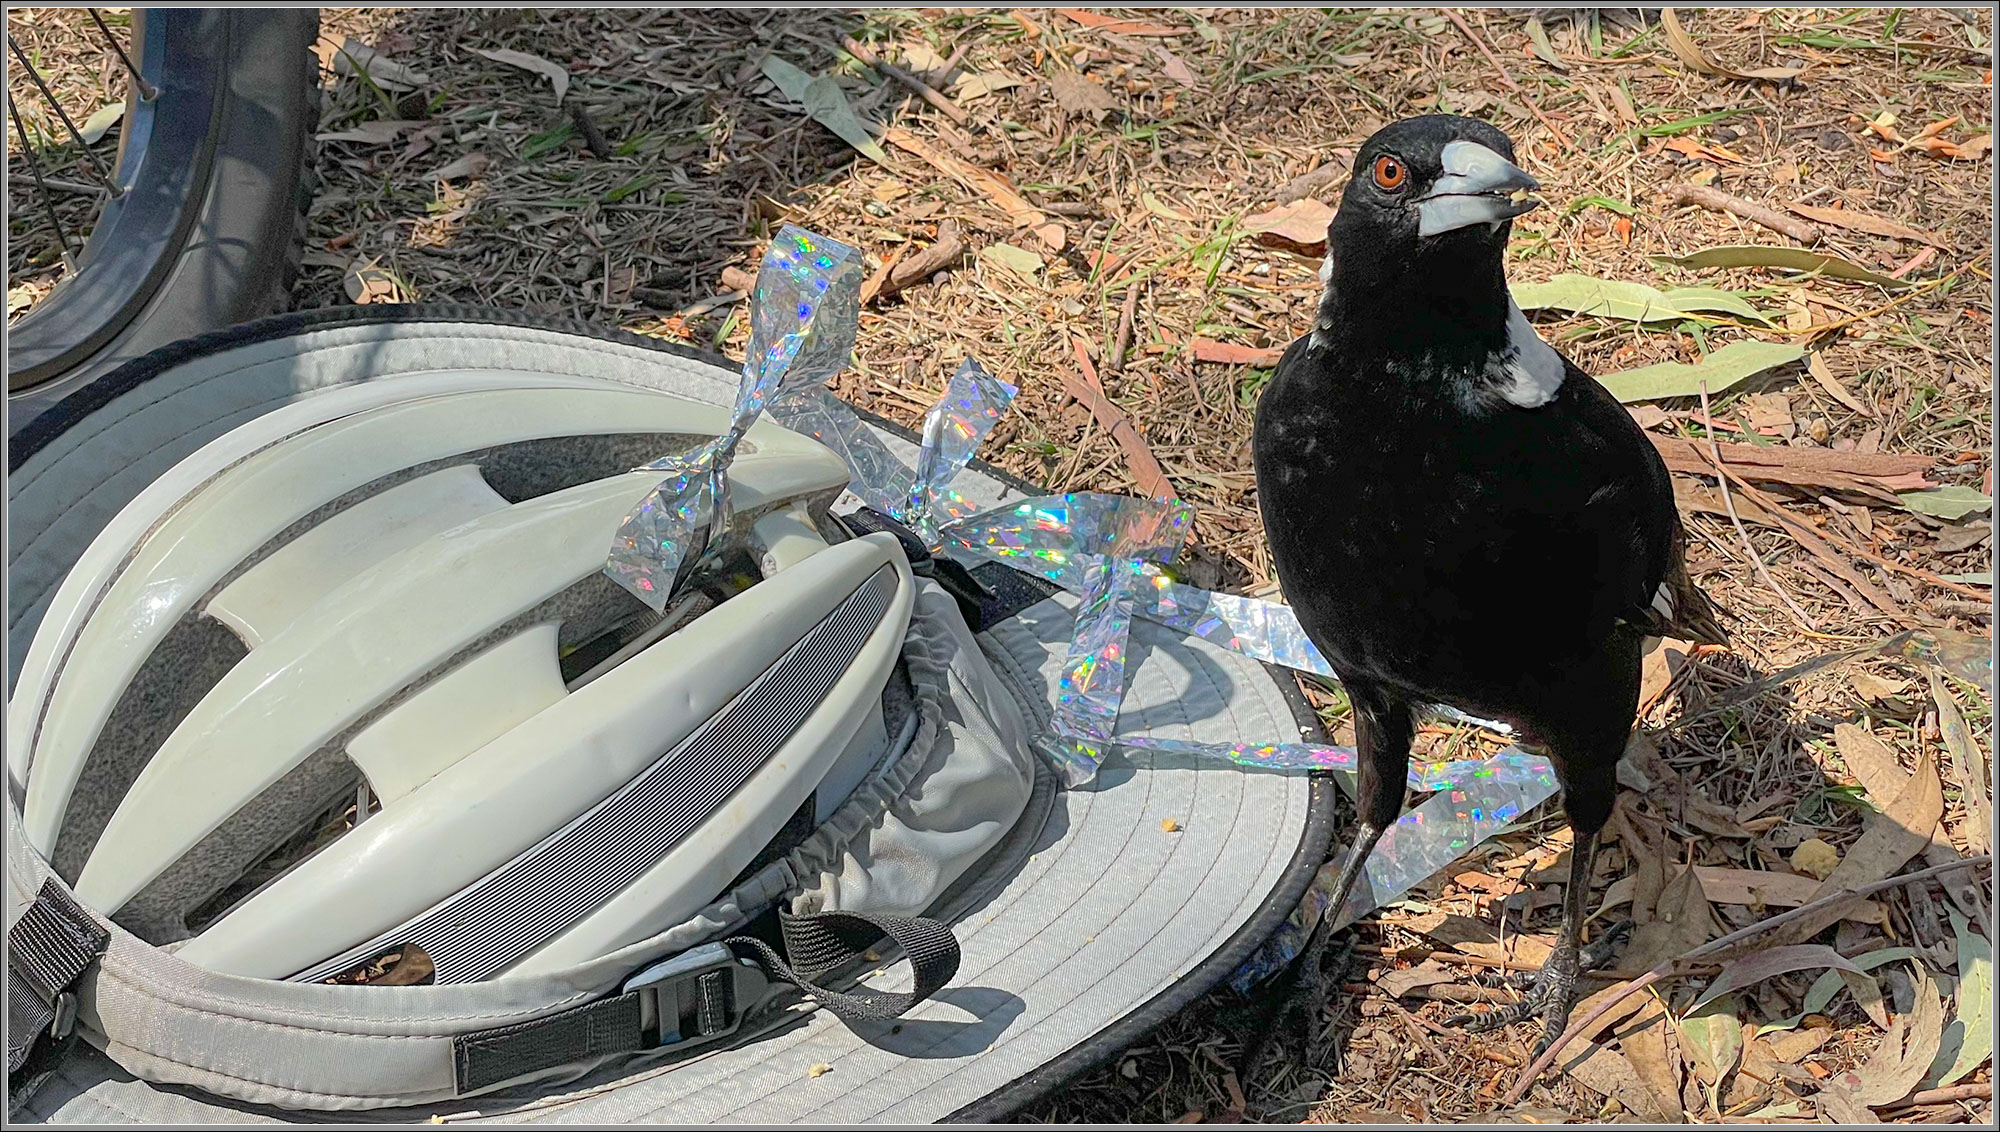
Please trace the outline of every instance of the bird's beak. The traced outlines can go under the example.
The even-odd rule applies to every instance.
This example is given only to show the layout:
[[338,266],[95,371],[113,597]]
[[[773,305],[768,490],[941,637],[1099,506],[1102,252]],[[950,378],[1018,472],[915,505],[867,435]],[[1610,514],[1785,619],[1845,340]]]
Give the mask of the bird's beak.
[[1421,236],[1428,237],[1482,223],[1497,224],[1530,211],[1541,202],[1524,195],[1541,187],[1534,178],[1487,146],[1462,140],[1448,143],[1442,151],[1443,173],[1424,196],[1417,198]]

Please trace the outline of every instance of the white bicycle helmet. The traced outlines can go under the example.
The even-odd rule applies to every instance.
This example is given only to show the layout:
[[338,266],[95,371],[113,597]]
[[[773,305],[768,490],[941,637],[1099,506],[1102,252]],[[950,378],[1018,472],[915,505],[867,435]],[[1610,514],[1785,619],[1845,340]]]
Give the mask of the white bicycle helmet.
[[586,379],[457,370],[337,389],[260,417],[212,442],[145,491],[98,537],[61,587],[27,654],[7,716],[7,766],[22,799],[25,834],[87,905],[186,961],[225,974],[305,981],[342,979],[420,954],[437,984],[556,970],[609,954],[697,911],[754,864],[793,818],[824,817],[887,749],[881,698],[910,622],[913,582],[904,553],[888,534],[850,538],[826,512],[849,475],[831,451],[767,422],[751,428],[730,470],[732,518],[722,557],[658,615],[600,573],[615,530],[660,475],[628,470],[726,429],[727,409]]

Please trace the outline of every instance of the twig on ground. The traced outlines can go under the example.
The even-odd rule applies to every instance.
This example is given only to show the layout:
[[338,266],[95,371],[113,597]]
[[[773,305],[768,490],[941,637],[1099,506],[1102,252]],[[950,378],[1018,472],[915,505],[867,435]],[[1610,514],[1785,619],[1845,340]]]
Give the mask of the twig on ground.
[[1952,1086],[1917,1092],[1901,1102],[1886,1108],[1882,1112],[1894,1112],[1925,1105],[1948,1103],[1969,1100],[1991,1099],[1993,1086],[1990,1082]]
[[1993,857],[1986,855],[1961,860],[1834,893],[1731,933],[1665,961],[1611,993],[1583,1019],[1574,1022],[1536,1059],[1504,1098],[1502,1107],[1516,1104],[1530,1087],[1575,1038],[1592,1030],[1593,1025],[1627,997],[1672,974],[1674,967],[1684,961],[1718,953],[1731,945],[1828,908],[1878,892],[1915,883],[1958,869],[1992,864]]
[[1145,493],[1153,497],[1178,498],[1178,493],[1166,476],[1156,457],[1129,419],[1105,394],[1081,338],[1072,338],[1079,371],[1064,370],[1061,377],[1066,390],[1089,409],[1093,416],[1120,445],[1135,483]]
[[1140,288],[1136,285],[1128,286],[1113,346],[1106,369],[1114,373],[1122,371],[1133,339],[1136,310]]
[[957,124],[967,124],[967,116],[964,111],[938,91],[913,74],[880,58],[872,49],[851,37],[842,39],[842,47],[851,55],[863,63],[882,72],[912,90],[927,103],[938,109]]
[[591,118],[580,102],[571,102],[570,107],[570,115],[586,146],[594,156],[601,160],[609,161],[614,159],[615,153],[605,137]]
[[1726,212],[1744,218],[1802,243],[1817,243],[1824,235],[1817,225],[1709,186],[1676,183],[1669,186],[1669,197],[1677,203],[1686,203],[1716,211]]
[[963,255],[966,247],[955,221],[947,219],[939,223],[937,237],[929,246],[904,258],[892,267],[876,293],[876,297],[887,297],[923,281],[956,264]]
[[[1728,487],[1724,462],[1715,441],[1713,429],[1706,429],[1710,457],[1716,470],[1718,486],[1729,517],[1756,572],[1768,588],[1779,597],[1782,602],[1804,628],[1816,632],[1819,628],[1808,613],[1776,582],[1750,538],[1737,512]],[[1713,420],[1705,380],[1698,386],[1704,418]]]

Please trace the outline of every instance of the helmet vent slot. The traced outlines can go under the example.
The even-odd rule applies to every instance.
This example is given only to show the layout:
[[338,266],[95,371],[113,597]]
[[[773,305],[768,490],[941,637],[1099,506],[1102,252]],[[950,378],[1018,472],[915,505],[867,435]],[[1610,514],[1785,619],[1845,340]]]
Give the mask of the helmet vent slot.
[[170,628],[140,667],[117,701],[89,754],[71,796],[50,861],[59,875],[73,885],[116,809],[142,770],[187,715],[233,667],[247,656],[247,648],[229,628],[207,617],[186,617]]

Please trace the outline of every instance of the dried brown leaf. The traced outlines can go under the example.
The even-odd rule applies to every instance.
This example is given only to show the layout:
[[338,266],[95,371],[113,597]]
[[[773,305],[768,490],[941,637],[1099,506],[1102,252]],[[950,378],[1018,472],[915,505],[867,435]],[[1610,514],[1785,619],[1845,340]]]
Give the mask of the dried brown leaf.
[[1243,222],[1245,230],[1253,234],[1259,244],[1307,255],[1319,255],[1325,252],[1328,229],[1336,210],[1314,199],[1307,198],[1292,201],[1271,210],[1246,217]]
[[[1935,761],[1925,752],[1902,789],[1881,810],[1881,815],[1850,848],[1839,867],[1820,885],[1816,899],[1887,878],[1928,846],[1945,808]],[[1844,916],[1850,908],[1838,904],[1805,917],[1784,929],[1791,939],[1808,939]]]
[[1927,669],[1931,693],[1938,713],[1941,736],[1951,757],[1954,778],[1959,787],[1965,816],[1961,832],[1971,853],[1982,854],[1989,851],[1990,799],[1992,795],[1990,763],[1975,741],[1962,715],[1934,668]]
[[1807,371],[1824,390],[1849,409],[1868,417],[1878,417],[1876,411],[1858,398],[1841,384],[1831,372],[1821,353],[1816,351],[1807,356]]
[[1803,67],[1737,69],[1721,64],[1705,53],[1683,26],[1673,8],[1663,8],[1660,14],[1660,21],[1671,50],[1686,66],[1703,73],[1733,79],[1778,81],[1792,78],[1803,72]]
[[1106,89],[1077,72],[1059,68],[1048,79],[1049,90],[1059,106],[1070,115],[1090,118],[1100,123],[1112,112],[1119,108],[1118,100]]
[[1949,245],[1936,236],[1887,219],[1856,210],[1805,205],[1792,201],[1785,206],[1788,210],[1817,222],[1870,234],[1925,243],[1948,249]]

